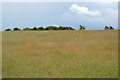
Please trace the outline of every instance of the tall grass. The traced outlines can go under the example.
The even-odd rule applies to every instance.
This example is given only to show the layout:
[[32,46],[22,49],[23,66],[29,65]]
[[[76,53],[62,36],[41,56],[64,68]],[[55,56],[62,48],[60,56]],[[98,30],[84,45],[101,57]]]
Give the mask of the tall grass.
[[86,31],[78,31],[74,30],[76,31],[20,31],[3,32],[3,41],[2,45],[3,55],[3,77],[6,78],[117,78],[118,76],[118,31],[116,30]]

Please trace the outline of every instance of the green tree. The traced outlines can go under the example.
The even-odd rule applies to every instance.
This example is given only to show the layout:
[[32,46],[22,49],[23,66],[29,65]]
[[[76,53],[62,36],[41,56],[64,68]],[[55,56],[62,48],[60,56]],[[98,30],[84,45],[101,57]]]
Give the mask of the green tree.
[[67,28],[70,30],[76,30],[74,28],[70,27]]
[[63,30],[65,29],[61,26],[59,26],[58,28],[59,30]]
[[38,30],[38,28],[36,27],[32,28],[30,29],[32,30]]
[[76,30],[74,28],[70,27],[65,27],[59,26],[58,29],[61,30]]
[[85,26],[80,25],[79,28],[80,26],[80,30],[85,30],[86,29]]
[[44,29],[46,30],[59,30],[59,28],[55,26],[49,26]]
[[16,27],[12,30],[17,31],[19,31],[22,30]]
[[38,27],[38,30],[44,30],[44,28],[42,27]]
[[28,31],[31,29],[29,28],[25,28],[22,30]]
[[11,31],[11,29],[7,28],[9,29],[5,29],[5,31]]
[[115,29],[111,26],[110,25],[109,29],[113,30]]
[[107,26],[105,26],[104,29],[107,30],[110,28]]

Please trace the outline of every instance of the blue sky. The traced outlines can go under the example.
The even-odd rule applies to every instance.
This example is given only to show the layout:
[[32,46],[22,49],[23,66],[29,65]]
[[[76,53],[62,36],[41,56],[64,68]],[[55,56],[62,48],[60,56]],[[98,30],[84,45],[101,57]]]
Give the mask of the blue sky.
[[116,2],[110,2],[112,3],[104,2],[4,2],[2,5],[2,30],[9,28],[13,29],[14,27],[18,27],[22,29],[22,28],[27,27],[32,27],[47,26],[51,25],[62,26],[71,26],[76,29],[80,28],[79,27],[79,25],[83,25],[86,26],[87,30],[97,30],[104,29],[104,26],[108,25],[109,26],[114,26],[115,29],[117,29],[118,23],[118,3]]

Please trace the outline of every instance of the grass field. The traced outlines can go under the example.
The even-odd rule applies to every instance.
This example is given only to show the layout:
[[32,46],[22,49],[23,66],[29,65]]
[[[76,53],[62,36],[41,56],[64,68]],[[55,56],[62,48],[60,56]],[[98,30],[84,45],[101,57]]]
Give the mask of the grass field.
[[2,48],[3,52],[2,71],[3,69],[3,78],[24,78],[22,77],[29,78],[117,78],[118,76],[118,31],[116,30],[104,30],[88,31],[84,31],[77,30],[73,31],[20,31],[3,32],[2,36],[3,36]]

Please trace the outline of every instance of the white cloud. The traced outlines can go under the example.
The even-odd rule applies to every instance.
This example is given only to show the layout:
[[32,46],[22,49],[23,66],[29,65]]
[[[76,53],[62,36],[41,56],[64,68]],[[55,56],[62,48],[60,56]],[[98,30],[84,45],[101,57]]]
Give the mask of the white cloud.
[[[108,25],[106,26],[112,26],[116,29],[118,29],[118,13],[117,2],[114,6],[114,4],[108,4],[112,7],[105,7],[99,8],[99,10],[102,15],[98,16],[93,16],[95,17],[91,16],[85,16],[89,14],[84,15],[80,15],[80,16],[75,14],[71,14],[70,12],[63,13],[65,14],[61,17],[61,21],[66,22],[68,24],[72,23],[73,25],[74,27],[74,25],[77,26],[80,24],[86,26],[88,30],[89,28],[90,30],[95,29],[104,29],[104,26]],[[114,7],[116,4],[116,8]],[[94,7],[95,6],[91,7],[94,8]],[[88,11],[90,11],[89,8]],[[98,9],[97,7],[96,9]],[[85,10],[84,12],[86,12]],[[84,11],[84,8],[83,9]]]
[[89,8],[83,6],[79,6],[76,4],[74,4],[68,9],[74,13],[79,14],[77,15],[81,15],[84,14],[82,15],[86,14],[84,15],[95,16],[99,16],[101,13],[98,11],[90,11]]

